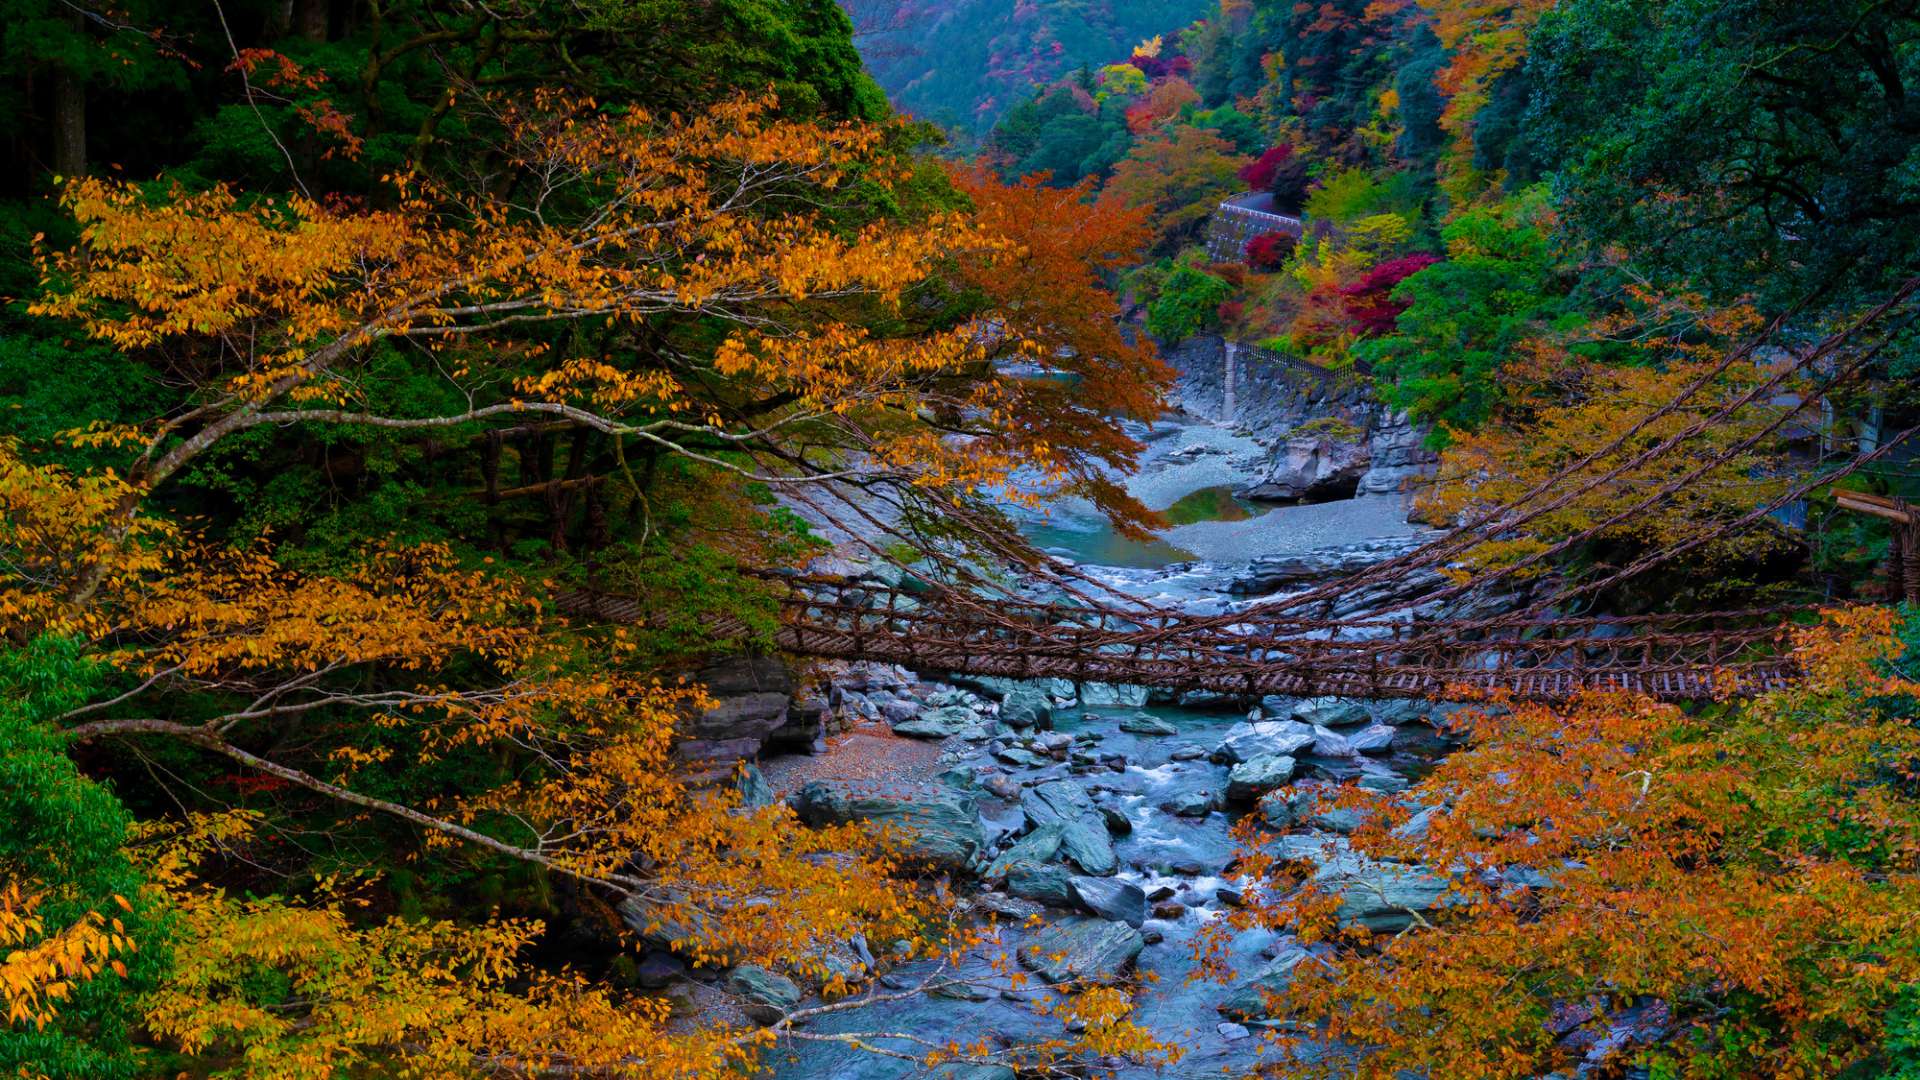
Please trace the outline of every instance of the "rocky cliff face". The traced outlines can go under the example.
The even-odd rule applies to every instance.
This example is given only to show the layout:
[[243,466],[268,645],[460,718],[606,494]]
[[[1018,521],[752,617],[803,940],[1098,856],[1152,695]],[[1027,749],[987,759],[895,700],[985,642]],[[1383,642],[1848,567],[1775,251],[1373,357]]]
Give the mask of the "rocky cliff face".
[[1244,428],[1272,447],[1266,474],[1240,492],[1247,497],[1273,501],[1317,500],[1397,493],[1434,464],[1437,456],[1423,446],[1426,431],[1378,402],[1362,382],[1330,375],[1271,352],[1228,343],[1216,336],[1197,336],[1164,353],[1164,358],[1177,370],[1177,402],[1186,412]]
[[764,750],[811,750],[820,737],[828,711],[827,702],[815,695],[799,692],[793,671],[780,658],[749,656],[728,658],[705,667],[693,676],[715,700],[714,707],[682,717],[674,753],[695,778],[720,779],[730,774],[737,762],[758,757]]

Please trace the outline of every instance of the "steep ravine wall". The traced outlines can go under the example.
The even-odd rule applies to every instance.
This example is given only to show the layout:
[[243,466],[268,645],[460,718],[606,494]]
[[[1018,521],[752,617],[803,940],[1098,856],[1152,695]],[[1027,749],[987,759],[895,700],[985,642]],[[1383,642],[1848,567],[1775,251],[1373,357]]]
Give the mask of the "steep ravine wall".
[[1177,405],[1189,414],[1247,430],[1272,448],[1266,476],[1243,491],[1251,497],[1277,500],[1331,498],[1401,492],[1435,464],[1436,456],[1422,445],[1427,432],[1376,400],[1362,379],[1338,376],[1270,351],[1224,340],[1216,335],[1200,335],[1161,351],[1164,359],[1175,369]]

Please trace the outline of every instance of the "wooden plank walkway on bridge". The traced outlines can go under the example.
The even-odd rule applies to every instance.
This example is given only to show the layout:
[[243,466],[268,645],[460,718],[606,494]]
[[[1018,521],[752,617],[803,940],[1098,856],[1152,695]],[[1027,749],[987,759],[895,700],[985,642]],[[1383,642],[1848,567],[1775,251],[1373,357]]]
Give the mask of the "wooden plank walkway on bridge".
[[[926,672],[1198,690],[1251,699],[1266,695],[1441,699],[1502,691],[1518,700],[1561,701],[1588,690],[1631,691],[1669,702],[1748,696],[1789,686],[1801,674],[1788,657],[1787,622],[1780,611],[1729,612],[1714,615],[1415,622],[1262,617],[1257,611],[1222,617],[984,600],[949,590],[910,590],[838,579],[794,577],[782,602],[778,647],[801,656],[891,663]],[[561,598],[561,609],[571,615],[609,621],[635,622],[645,614],[633,600],[582,591]],[[744,626],[714,627],[717,638],[746,633]]]

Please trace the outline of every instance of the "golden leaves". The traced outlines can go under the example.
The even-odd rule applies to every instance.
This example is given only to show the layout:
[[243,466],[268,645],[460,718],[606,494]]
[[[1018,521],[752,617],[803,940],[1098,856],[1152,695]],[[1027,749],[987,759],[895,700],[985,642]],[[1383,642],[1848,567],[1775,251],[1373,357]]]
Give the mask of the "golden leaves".
[[[135,949],[118,917],[89,912],[50,935],[39,912],[44,896],[27,891],[19,880],[0,885],[0,946],[10,950],[0,957],[0,1007],[4,1007],[6,1024],[43,1027],[56,1016],[60,1006],[79,986],[107,970],[124,977],[125,967],[117,956]],[[125,898],[114,897],[123,910],[132,910]]]
[[[1920,893],[1920,811],[1905,775],[1920,752],[1920,733],[1898,712],[1881,712],[1863,692],[1906,685],[1884,681],[1879,664],[1900,651],[1888,636],[1897,616],[1885,609],[1851,609],[1804,633],[1795,654],[1816,676],[1804,687],[1694,715],[1644,698],[1596,693],[1556,707],[1518,701],[1455,716],[1472,741],[1400,800],[1348,787],[1336,799],[1366,822],[1350,836],[1354,853],[1389,863],[1420,864],[1448,878],[1451,902],[1397,936],[1340,934],[1334,927],[1335,898],[1301,889],[1260,835],[1247,828],[1255,903],[1229,925],[1286,925],[1317,946],[1278,1005],[1284,1018],[1310,1023],[1317,1036],[1370,1046],[1370,1054],[1338,1061],[1339,1075],[1535,1076],[1574,1064],[1591,1044],[1558,1036],[1582,1024],[1601,1031],[1651,1005],[1665,1014],[1652,1042],[1632,1049],[1687,1075],[1835,1075],[1879,1046],[1887,1009],[1920,975],[1920,959],[1909,946]],[[1336,1065],[1295,1058],[1299,1075],[1329,1075]],[[1409,830],[1410,803],[1422,808],[1418,830]]]

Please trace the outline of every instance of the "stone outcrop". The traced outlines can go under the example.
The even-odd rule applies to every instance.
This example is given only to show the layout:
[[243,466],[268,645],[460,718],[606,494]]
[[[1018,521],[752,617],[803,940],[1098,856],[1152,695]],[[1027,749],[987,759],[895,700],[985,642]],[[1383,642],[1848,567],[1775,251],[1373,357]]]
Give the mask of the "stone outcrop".
[[943,784],[836,780],[816,780],[804,785],[791,801],[797,814],[807,825],[820,826],[861,822],[895,828],[903,839],[902,857],[934,869],[958,873],[971,872],[987,844],[982,823],[973,799]]
[[1275,444],[1265,473],[1259,481],[1236,492],[1240,497],[1264,501],[1325,500],[1353,497],[1371,471],[1372,463],[1370,448],[1358,429],[1347,424],[1329,430],[1290,436]]
[[682,717],[674,755],[696,779],[716,779],[730,774],[736,761],[757,757],[767,742],[781,732],[783,738],[813,742],[813,736],[798,730],[810,720],[817,725],[819,716],[797,718],[792,699],[796,688],[792,672],[782,660],[770,657],[732,657],[697,671],[692,679],[705,686],[716,703],[712,708]]
[[1376,400],[1362,378],[1335,375],[1283,354],[1202,334],[1164,352],[1177,374],[1176,397],[1187,412],[1244,428],[1272,444],[1271,459],[1263,477],[1243,490],[1244,497],[1275,500],[1340,498],[1398,493],[1437,462],[1437,455],[1423,445],[1427,431]]
[[1125,924],[1096,917],[1070,917],[1040,929],[1018,953],[1020,963],[1050,983],[1066,982],[1107,983],[1117,981],[1138,957],[1145,944],[1141,932]]

